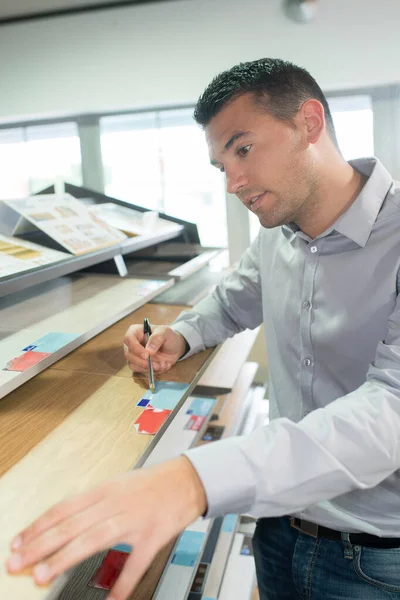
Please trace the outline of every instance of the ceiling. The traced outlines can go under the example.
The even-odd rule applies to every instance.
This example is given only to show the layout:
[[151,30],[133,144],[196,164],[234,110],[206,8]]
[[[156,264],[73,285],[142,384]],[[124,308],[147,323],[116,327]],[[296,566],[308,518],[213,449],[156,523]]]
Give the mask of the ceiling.
[[169,1],[167,0],[0,0],[0,22],[9,22],[59,14],[63,14],[83,11],[116,6],[122,6],[132,4],[148,3],[153,1]]

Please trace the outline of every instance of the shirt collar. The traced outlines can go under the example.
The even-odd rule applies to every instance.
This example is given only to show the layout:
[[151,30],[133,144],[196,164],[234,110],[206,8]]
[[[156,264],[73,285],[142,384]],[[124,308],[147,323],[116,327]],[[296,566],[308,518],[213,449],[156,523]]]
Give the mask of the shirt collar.
[[337,220],[331,228],[351,239],[361,247],[365,247],[370,235],[385,198],[389,190],[393,183],[392,177],[379,160],[375,158],[365,158],[350,161],[348,163],[368,178],[364,186],[350,207]]
[[[362,174],[369,178],[368,179],[361,191],[349,208],[337,220],[330,228],[319,237],[323,237],[333,230],[349,238],[362,247],[366,245],[384,200],[393,183],[393,179],[389,173],[378,159],[373,157],[349,161],[349,164],[359,171]],[[298,227],[293,223],[282,226],[282,231],[287,239],[291,242],[300,233]]]

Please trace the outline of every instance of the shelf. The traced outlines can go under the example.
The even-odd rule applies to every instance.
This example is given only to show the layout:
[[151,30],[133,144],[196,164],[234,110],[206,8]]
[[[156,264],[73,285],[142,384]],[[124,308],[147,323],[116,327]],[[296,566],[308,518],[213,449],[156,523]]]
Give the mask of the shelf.
[[[137,309],[160,293],[173,285],[173,279],[165,280],[123,279],[115,275],[72,274],[43,284],[34,290],[24,290],[0,301],[1,324],[0,329],[0,399],[83,344],[126,315]],[[22,356],[25,348],[49,335],[62,340],[67,339],[39,362],[24,371],[3,370],[7,364],[18,356]],[[36,351],[40,351],[39,344]]]
[[136,251],[174,238],[181,234],[179,232],[170,232],[154,236],[140,236],[128,239],[121,243],[101,250],[76,257],[72,256],[68,259],[9,277],[0,280],[0,297],[2,297],[45,282],[55,278],[64,276],[105,262],[119,256],[128,254]]

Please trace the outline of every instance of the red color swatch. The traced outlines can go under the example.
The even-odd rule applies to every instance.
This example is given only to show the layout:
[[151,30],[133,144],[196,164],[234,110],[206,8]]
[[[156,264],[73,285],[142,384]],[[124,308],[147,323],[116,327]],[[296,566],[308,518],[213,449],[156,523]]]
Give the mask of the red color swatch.
[[118,578],[123,568],[126,561],[130,555],[127,553],[114,550],[109,550],[102,563],[88,584],[89,586],[106,590],[110,590]]
[[166,420],[172,411],[165,409],[158,409],[153,407],[149,404],[135,422],[134,424],[136,429],[138,433],[151,434],[157,433],[160,428]]
[[6,370],[13,371],[17,371],[21,372],[25,371],[42,360],[50,355],[50,353],[46,353],[33,351],[27,351],[21,355],[11,360],[6,366]]

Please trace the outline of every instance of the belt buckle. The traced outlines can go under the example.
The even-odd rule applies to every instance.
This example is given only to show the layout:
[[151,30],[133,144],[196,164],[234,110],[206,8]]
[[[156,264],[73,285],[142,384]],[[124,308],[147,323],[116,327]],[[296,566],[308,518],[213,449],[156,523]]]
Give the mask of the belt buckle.
[[299,532],[310,536],[316,538],[318,537],[318,531],[319,527],[318,525],[295,517],[290,517],[290,525]]

